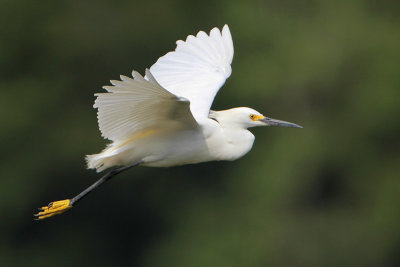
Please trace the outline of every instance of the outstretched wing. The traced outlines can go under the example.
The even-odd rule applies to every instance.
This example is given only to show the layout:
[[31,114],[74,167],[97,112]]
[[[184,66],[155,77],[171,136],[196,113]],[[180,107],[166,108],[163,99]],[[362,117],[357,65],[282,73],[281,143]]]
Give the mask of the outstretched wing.
[[103,137],[113,141],[127,139],[144,131],[150,128],[159,127],[169,127],[173,125],[184,128],[196,128],[198,125],[190,112],[190,102],[186,99],[178,97],[166,90],[156,82],[150,71],[146,70],[146,75],[147,79],[145,79],[138,73],[134,71],[132,73],[133,79],[125,76],[121,76],[121,81],[111,80],[112,86],[103,86],[109,93],[98,93],[93,107],[98,109],[98,119],[99,127]]
[[218,28],[212,29],[209,36],[201,30],[196,36],[189,35],[185,41],[178,40],[176,50],[168,53],[159,59],[150,69],[156,80],[166,89],[175,95],[189,99],[191,111],[196,120],[203,118],[207,118],[211,105],[216,94],[220,88],[231,74],[231,64],[234,52],[232,38],[228,27],[226,24],[222,30],[222,34]]

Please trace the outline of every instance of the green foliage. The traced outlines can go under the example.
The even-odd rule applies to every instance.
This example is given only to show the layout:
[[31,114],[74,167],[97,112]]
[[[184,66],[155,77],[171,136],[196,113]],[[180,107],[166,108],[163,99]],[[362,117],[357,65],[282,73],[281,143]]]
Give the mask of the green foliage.
[[[1,221],[0,266],[112,266],[388,266],[399,265],[400,233],[399,221],[400,125],[400,35],[399,4],[394,1],[291,1],[243,1],[239,0],[211,1],[46,1],[0,1],[0,112],[2,116],[0,135],[2,151],[0,189]],[[200,30],[207,30],[229,24],[235,44],[233,74],[216,98],[213,108],[218,110],[238,106],[251,106],[268,116],[301,124],[305,129],[270,128],[254,129],[256,141],[252,151],[237,162],[219,162],[165,169],[138,168],[125,173],[91,195],[76,208],[60,216],[41,222],[32,222],[33,209],[51,201],[71,197],[98,178],[98,174],[85,170],[83,155],[100,151],[105,146],[97,127],[93,93],[101,91],[101,86],[134,69],[142,73],[159,57],[174,47],[174,42]]]

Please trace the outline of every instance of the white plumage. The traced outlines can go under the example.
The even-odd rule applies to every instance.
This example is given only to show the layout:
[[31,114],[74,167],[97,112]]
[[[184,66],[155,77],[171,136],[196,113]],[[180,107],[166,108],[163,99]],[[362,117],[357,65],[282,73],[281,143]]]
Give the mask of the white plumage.
[[111,81],[112,86],[104,86],[108,93],[98,93],[94,106],[98,111],[98,121],[102,136],[112,141],[101,153],[87,156],[88,168],[94,168],[99,171],[115,166],[125,166],[141,160],[142,165],[162,167],[217,160],[234,160],[246,154],[253,145],[254,137],[247,128],[257,126],[278,125],[292,127],[301,127],[295,124],[267,118],[251,108],[236,108],[224,111],[210,111],[214,97],[231,73],[231,64],[234,53],[232,39],[228,26],[226,24],[221,31],[215,27],[208,35],[201,30],[196,36],[189,35],[185,41],[177,41],[176,49],[160,58],[146,73],[145,78],[133,70],[132,79],[121,75],[121,81]]
[[215,27],[208,36],[205,32],[201,31],[195,36],[189,35],[185,41],[177,41],[177,46],[175,51],[168,53],[159,59],[150,69],[151,72],[155,78],[162,86],[175,95],[187,98],[191,103],[191,112],[196,119],[207,118],[211,105],[216,94],[226,80],[231,74],[231,65],[234,52],[232,38],[228,26],[224,25],[222,33]]
[[70,209],[90,192],[119,173],[137,165],[163,167],[219,160],[234,160],[246,154],[252,147],[254,140],[254,135],[246,129],[250,127],[276,125],[291,127],[301,127],[295,124],[268,118],[253,109],[243,107],[220,111],[210,111],[210,107],[217,92],[231,73],[231,64],[233,57],[233,45],[229,29],[226,24],[221,32],[216,28],[212,29],[209,35],[201,31],[195,36],[188,36],[186,41],[178,41],[176,49],[162,57],[147,71],[145,77],[134,71],[132,73],[133,79],[122,75],[120,81],[111,81],[112,86],[103,86],[107,93],[98,93],[94,106],[98,111],[98,124],[103,137],[112,141],[100,154],[86,156],[88,167],[95,169],[99,172],[112,167],[116,167],[79,194],[72,198],[53,202],[40,208],[35,218],[39,220],[51,217]]

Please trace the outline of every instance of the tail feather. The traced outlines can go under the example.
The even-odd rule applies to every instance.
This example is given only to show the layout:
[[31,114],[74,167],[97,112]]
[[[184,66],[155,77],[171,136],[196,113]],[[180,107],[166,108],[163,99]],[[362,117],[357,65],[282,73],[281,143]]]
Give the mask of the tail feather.
[[85,160],[86,160],[86,164],[88,169],[95,169],[102,166],[101,165],[99,162],[97,154],[93,154],[95,155],[86,155]]
[[87,164],[87,168],[90,169],[96,169],[97,172],[100,172],[112,167],[115,166],[121,165],[121,163],[118,157],[119,153],[113,153],[111,149],[113,148],[109,146],[101,152],[101,153],[98,154],[88,155],[85,157]]
[[100,172],[112,167],[119,166],[123,166],[131,164],[131,163],[139,161],[143,156],[136,154],[138,153],[133,153],[135,150],[132,144],[125,141],[118,143],[114,142],[110,144],[101,152],[97,154],[89,155],[85,157],[88,169],[96,169],[97,172]]
[[96,169],[97,172],[100,172],[108,168],[105,163],[105,160],[108,158],[104,157],[100,152],[100,154],[88,155],[85,157],[88,169]]

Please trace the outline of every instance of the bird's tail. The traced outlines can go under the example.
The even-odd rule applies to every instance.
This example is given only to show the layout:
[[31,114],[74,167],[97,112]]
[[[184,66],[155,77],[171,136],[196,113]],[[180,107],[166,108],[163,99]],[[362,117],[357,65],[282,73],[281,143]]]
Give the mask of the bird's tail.
[[97,172],[100,172],[106,169],[108,167],[105,167],[105,160],[104,156],[100,153],[101,154],[87,155],[85,158],[87,164],[87,168],[90,169],[96,169]]
[[105,150],[98,154],[88,155],[85,157],[88,169],[96,169],[97,172],[100,172],[117,165],[120,165],[117,158],[115,153],[110,153],[109,147],[108,146]]

